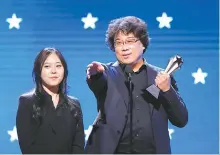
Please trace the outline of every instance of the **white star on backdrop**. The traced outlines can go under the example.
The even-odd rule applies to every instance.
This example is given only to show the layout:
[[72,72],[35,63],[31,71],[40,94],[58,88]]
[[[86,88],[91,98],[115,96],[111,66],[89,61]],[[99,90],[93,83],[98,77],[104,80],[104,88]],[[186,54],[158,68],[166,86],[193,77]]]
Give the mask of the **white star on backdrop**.
[[174,129],[169,129],[168,128],[169,134],[170,139],[172,139],[172,134],[174,133]]
[[194,84],[196,84],[200,82],[203,84],[205,84],[205,79],[208,75],[208,73],[204,72],[203,73],[201,68],[198,68],[197,72],[192,73],[192,75],[194,78]]
[[166,13],[164,12],[163,12],[161,17],[156,17],[156,19],[159,23],[159,28],[168,27],[166,28],[171,28],[170,22],[174,19],[172,17],[168,17]]
[[84,130],[86,136],[85,139],[87,141],[91,132],[93,128],[93,127],[94,126],[90,125],[87,130]]
[[19,26],[20,22],[24,19],[20,18],[17,18],[16,14],[14,13],[12,16],[12,18],[7,18],[6,21],[7,22],[9,23],[9,29],[15,28],[19,29],[20,28],[20,24]]
[[10,136],[10,141],[12,142],[16,140],[18,140],[17,132],[16,125],[15,127],[14,125],[13,130],[9,130],[7,131]]
[[93,29],[95,29],[96,25],[95,27],[95,23],[96,21],[97,23],[98,19],[97,17],[92,17],[92,15],[93,14],[89,13],[88,12],[87,17],[85,17],[81,18],[81,21],[84,22],[84,29],[86,29],[90,27]]

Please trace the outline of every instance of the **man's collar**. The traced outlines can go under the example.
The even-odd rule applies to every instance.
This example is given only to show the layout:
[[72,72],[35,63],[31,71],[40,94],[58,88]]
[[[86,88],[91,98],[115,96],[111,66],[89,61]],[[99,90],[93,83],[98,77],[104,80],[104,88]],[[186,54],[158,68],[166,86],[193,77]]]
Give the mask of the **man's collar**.
[[[138,72],[144,68],[148,67],[147,66],[147,63],[145,58],[143,58],[143,62],[144,62],[142,66],[141,66],[137,72]],[[118,61],[119,65],[122,70],[123,71],[124,71],[126,64],[123,64]]]

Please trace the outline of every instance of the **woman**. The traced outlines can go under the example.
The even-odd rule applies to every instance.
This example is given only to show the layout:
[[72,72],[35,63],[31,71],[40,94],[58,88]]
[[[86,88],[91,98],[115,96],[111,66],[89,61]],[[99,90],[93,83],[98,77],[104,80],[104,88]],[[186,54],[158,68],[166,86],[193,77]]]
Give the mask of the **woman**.
[[34,91],[20,96],[19,101],[19,105],[16,118],[16,123],[19,143],[22,154],[31,154],[29,153],[38,154],[42,153],[57,154],[84,153],[84,130],[82,114],[81,108],[79,102],[76,98],[71,97],[67,95],[67,78],[68,72],[67,65],[61,53],[57,49],[53,48],[44,48],[38,55],[35,60],[34,64],[33,73],[33,77],[36,84],[36,87]]

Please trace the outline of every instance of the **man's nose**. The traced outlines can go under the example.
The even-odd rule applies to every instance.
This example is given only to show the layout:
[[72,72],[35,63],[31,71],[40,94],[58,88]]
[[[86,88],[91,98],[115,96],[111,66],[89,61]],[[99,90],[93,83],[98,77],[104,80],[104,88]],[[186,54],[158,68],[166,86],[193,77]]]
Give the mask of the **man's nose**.
[[128,45],[124,44],[123,44],[121,48],[122,48],[122,51],[127,51],[129,49]]

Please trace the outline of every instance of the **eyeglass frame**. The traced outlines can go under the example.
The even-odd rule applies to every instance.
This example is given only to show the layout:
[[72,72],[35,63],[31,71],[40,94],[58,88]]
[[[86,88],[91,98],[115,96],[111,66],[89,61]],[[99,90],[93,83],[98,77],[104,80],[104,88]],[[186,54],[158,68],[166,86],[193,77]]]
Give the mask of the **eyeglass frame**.
[[140,40],[141,39],[135,38],[131,38],[135,40],[134,41],[130,43],[127,43],[129,42],[127,41],[131,39],[127,39],[125,41],[121,41],[121,44],[120,45],[116,45],[117,40],[114,41],[114,47],[121,47],[125,45],[132,45],[136,43],[136,42]]

